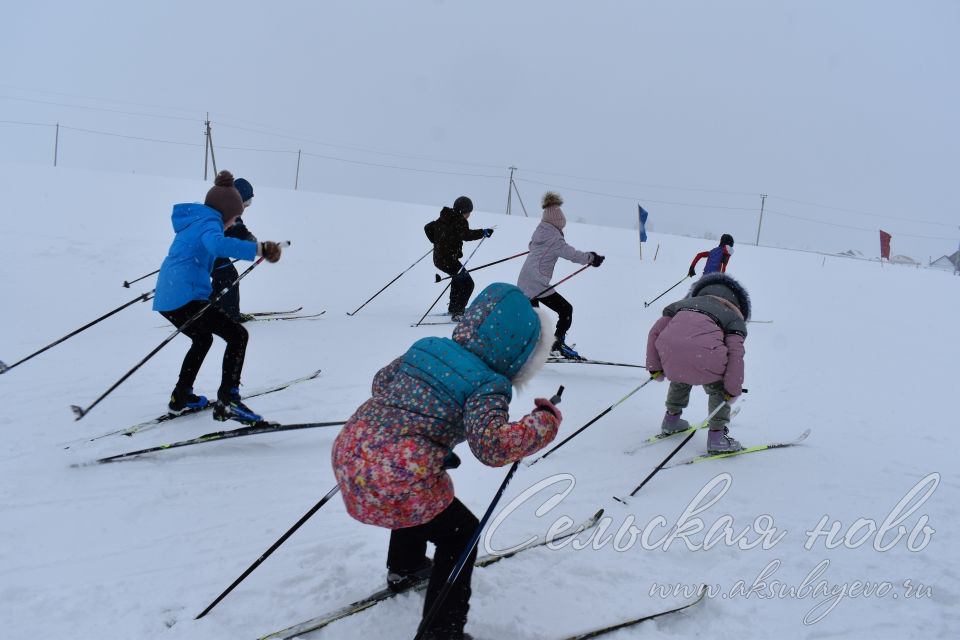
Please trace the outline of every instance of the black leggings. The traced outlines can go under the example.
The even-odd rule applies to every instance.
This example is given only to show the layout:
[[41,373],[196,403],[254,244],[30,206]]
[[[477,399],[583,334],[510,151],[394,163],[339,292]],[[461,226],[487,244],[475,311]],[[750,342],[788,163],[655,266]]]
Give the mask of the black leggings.
[[[193,341],[183,361],[177,387],[185,391],[192,388],[204,359],[212,344],[214,334],[227,341],[223,359],[221,383],[218,393],[218,398],[225,399],[229,397],[231,389],[239,387],[248,336],[247,330],[216,306],[210,306],[200,317],[181,332]],[[164,317],[178,328],[207,305],[208,301],[194,300],[175,310],[160,312]]]
[[450,296],[448,310],[451,313],[463,313],[472,294],[475,284],[470,274],[465,270],[459,260],[452,263],[444,262],[438,264],[435,260],[435,266],[451,277]]
[[[235,266],[228,260],[224,260],[222,266],[218,259],[211,274],[213,291],[211,298],[218,295],[237,280],[239,274]],[[239,282],[221,296],[216,305],[235,321],[240,322],[240,292]]]
[[[419,566],[425,556],[427,541],[435,544],[434,563],[424,603],[424,617],[428,613],[436,598],[448,579],[457,561],[466,547],[479,524],[478,519],[456,497],[449,506],[429,522],[413,527],[393,530],[391,533],[387,564],[390,571],[409,571]],[[466,623],[471,591],[471,576],[477,553],[475,546],[431,626],[432,629],[448,632],[462,631]]]
[[556,293],[538,298],[531,301],[532,306],[539,307],[540,302],[558,314],[559,318],[556,327],[555,335],[559,340],[564,340],[567,332],[570,328],[572,324],[573,312],[573,307],[567,300],[558,293]]

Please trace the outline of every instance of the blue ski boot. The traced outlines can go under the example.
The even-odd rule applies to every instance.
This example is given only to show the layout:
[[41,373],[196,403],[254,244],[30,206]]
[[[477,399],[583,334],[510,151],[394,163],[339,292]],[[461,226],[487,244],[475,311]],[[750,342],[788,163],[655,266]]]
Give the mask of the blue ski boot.
[[206,408],[210,403],[206,397],[195,395],[192,388],[185,390],[175,387],[171,395],[168,405],[169,412],[174,415],[179,415],[185,413],[196,411]]
[[214,406],[214,419],[219,421],[234,420],[250,425],[256,425],[264,422],[263,417],[252,410],[243,403],[239,393],[239,389],[233,388],[226,397],[218,397],[218,400]]

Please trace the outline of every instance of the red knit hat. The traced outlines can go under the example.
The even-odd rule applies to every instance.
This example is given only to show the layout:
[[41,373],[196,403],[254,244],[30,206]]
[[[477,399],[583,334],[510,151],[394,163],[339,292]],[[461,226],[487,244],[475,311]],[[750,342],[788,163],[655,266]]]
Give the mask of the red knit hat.
[[244,209],[241,196],[234,184],[234,177],[230,172],[225,170],[218,173],[215,179],[214,186],[210,188],[206,195],[204,204],[218,211],[224,221],[242,214]]

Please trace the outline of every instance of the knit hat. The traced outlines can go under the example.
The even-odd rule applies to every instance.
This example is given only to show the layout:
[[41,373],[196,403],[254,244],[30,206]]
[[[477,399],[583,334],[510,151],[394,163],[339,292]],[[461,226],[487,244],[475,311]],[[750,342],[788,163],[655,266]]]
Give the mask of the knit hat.
[[566,223],[566,219],[564,214],[558,204],[544,208],[542,216],[542,220],[554,226],[558,229],[562,231]]
[[472,212],[473,206],[471,199],[466,196],[460,196],[453,202],[453,209],[459,214],[467,214]]
[[542,199],[542,208],[546,209],[546,208],[554,206],[560,206],[563,204],[563,200],[561,196],[554,192],[546,192]]
[[224,221],[243,214],[243,201],[239,192],[235,186],[234,177],[229,171],[220,171],[215,179],[214,186],[210,188],[205,197],[204,204],[218,211]]
[[734,247],[734,241],[733,237],[729,234],[722,234],[719,245],[723,246]]
[[244,204],[251,200],[254,196],[253,188],[249,181],[243,178],[235,179],[234,185],[240,194]]

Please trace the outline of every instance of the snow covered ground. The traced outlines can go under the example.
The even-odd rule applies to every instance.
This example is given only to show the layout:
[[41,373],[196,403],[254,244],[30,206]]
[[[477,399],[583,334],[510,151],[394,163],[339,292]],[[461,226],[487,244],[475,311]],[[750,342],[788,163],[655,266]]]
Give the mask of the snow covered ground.
[[[605,538],[630,524],[649,533],[645,539],[600,540],[584,549],[536,550],[476,572],[469,630],[480,638],[552,639],[683,603],[683,595],[661,595],[656,586],[711,584],[713,597],[688,612],[619,632],[610,638],[956,638],[960,632],[960,489],[957,476],[960,279],[942,272],[740,245],[729,269],[752,293],[756,319],[747,342],[747,396],[732,433],[748,446],[813,432],[802,446],[661,471],[626,507],[611,498],[629,493],[674,446],[665,442],[625,454],[659,427],[666,387],[651,383],[544,462],[518,471],[502,505],[544,479],[555,481],[512,512],[491,538],[495,547],[543,534],[562,514],[580,522],[602,506],[609,518]],[[335,484],[328,457],[336,428],[252,437],[185,448],[111,465],[71,467],[104,456],[222,429],[207,415],[188,417],[136,437],[112,437],[63,449],[66,444],[162,414],[188,341],[178,337],[79,423],[68,405],[87,405],[170,333],[165,321],[141,302],[0,377],[0,635],[4,638],[252,639],[347,603],[383,586],[387,531],[353,522],[336,497],[203,620],[192,619]],[[304,307],[305,312],[328,310],[320,320],[253,324],[243,383],[254,389],[323,368],[322,377],[250,403],[277,422],[344,420],[367,397],[372,374],[425,334],[449,335],[449,326],[411,327],[440,292],[428,257],[354,317],[346,315],[429,249],[421,229],[441,208],[260,188],[245,221],[260,238],[293,241],[279,264],[259,266],[241,285],[246,311]],[[208,185],[195,181],[5,165],[0,172],[4,261],[0,273],[0,357],[9,364],[154,286],[152,277],[125,290],[120,284],[158,267],[172,237],[168,218],[172,203],[201,200]],[[606,254],[607,261],[562,285],[576,312],[570,338],[590,358],[642,363],[646,333],[665,304],[682,296],[681,286],[647,309],[644,304],[684,275],[691,256],[709,245],[693,239],[652,234],[639,260],[635,231],[570,224],[566,237],[576,247]],[[643,369],[552,364],[512,403],[515,418],[564,383],[564,438],[646,379]],[[315,638],[412,638],[420,615],[419,595],[405,595],[320,631]],[[479,202],[470,224],[498,228],[473,259],[478,264],[523,251],[537,220],[482,213],[500,203]],[[463,449],[464,465],[453,473],[459,497],[480,515],[507,471],[481,466]],[[217,386],[222,343],[217,341],[201,372],[197,391],[212,394]],[[718,500],[683,524],[672,542],[660,540],[704,490]],[[495,280],[515,282],[520,260],[477,272],[478,289]],[[726,525],[751,549],[710,537],[709,549],[695,548]],[[576,483],[560,504],[538,518],[534,510],[571,483]],[[705,395],[694,389],[689,417],[705,416]],[[703,452],[706,434],[699,434],[677,458]],[[813,533],[822,519],[840,546]],[[913,509],[896,507],[917,486]],[[577,268],[561,262],[558,278]]]

